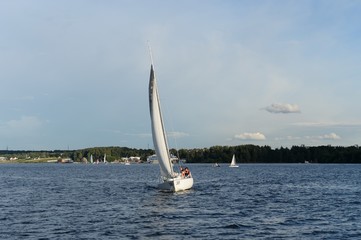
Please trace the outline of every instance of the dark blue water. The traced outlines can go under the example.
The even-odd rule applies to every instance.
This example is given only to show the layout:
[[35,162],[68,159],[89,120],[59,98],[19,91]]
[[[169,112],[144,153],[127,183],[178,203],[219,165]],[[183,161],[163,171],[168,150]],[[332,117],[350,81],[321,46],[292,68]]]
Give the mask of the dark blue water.
[[0,239],[174,239],[340,239],[361,239],[361,165],[276,164],[272,165],[254,164],[246,164],[236,168],[230,168],[225,165],[217,169],[209,165],[189,165],[195,180],[194,189],[183,193],[164,193],[155,189],[159,169],[157,165],[119,165],[43,164],[1,164],[0,169]]

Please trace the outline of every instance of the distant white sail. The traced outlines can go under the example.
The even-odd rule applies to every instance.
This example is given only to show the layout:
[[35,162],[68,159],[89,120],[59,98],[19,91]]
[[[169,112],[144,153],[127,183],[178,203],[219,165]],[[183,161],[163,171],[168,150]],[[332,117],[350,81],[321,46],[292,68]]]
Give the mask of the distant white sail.
[[228,167],[238,167],[238,165],[236,165],[236,159],[234,153],[232,159],[230,166]]

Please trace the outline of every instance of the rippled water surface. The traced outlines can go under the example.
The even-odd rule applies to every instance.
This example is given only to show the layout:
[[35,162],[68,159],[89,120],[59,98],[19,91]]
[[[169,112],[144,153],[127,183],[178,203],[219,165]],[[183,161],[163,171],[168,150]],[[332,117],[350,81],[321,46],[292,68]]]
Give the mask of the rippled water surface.
[[180,193],[166,193],[158,191],[156,187],[159,169],[157,165],[126,165],[39,164],[1,164],[0,169],[0,239],[168,239],[339,239],[361,239],[361,165],[277,164],[268,165],[260,164],[241,164],[239,168],[229,168],[226,164],[217,169],[209,165],[189,164],[195,181],[194,189]]

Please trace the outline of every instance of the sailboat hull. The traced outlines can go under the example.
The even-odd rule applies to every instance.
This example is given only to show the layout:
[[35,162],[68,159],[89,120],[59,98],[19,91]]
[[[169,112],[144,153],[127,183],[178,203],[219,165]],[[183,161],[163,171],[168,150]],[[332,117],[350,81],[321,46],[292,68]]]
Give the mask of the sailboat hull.
[[159,189],[167,191],[171,191],[175,192],[187,190],[193,187],[193,178],[191,177],[189,178],[177,178],[166,180],[162,183],[161,182],[158,186]]

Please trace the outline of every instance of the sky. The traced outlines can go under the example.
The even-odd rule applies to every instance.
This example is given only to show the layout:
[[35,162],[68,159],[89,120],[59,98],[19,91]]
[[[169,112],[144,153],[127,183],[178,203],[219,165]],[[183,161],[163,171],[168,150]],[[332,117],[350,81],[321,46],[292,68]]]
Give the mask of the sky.
[[169,145],[173,148],[206,148],[217,145],[228,146],[251,144],[276,148],[298,145],[315,146],[325,145],[348,146],[361,144],[361,14],[361,1],[333,0],[276,1],[256,0],[187,0],[183,1],[145,0],[74,0],[55,1],[39,0],[0,0],[0,149],[19,150],[42,150],[79,149],[91,147],[116,146],[145,149],[153,147],[151,135],[148,96],[150,64],[148,41],[151,47]]

